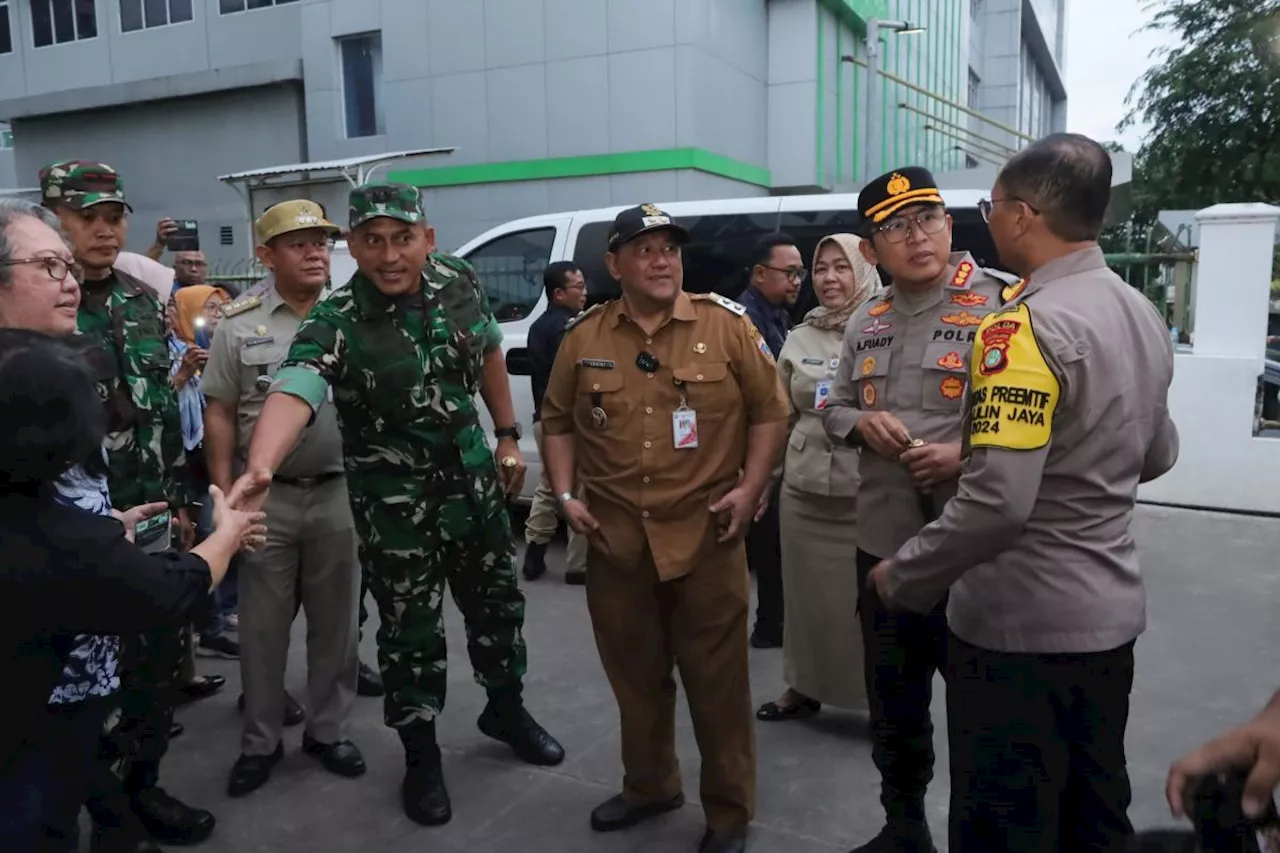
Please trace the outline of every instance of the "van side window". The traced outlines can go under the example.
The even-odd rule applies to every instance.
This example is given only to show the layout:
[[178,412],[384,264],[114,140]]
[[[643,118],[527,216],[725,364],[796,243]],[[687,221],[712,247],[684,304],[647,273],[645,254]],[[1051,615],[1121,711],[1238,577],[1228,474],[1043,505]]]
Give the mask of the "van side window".
[[502,235],[476,249],[466,256],[477,272],[489,299],[489,307],[498,322],[509,322],[522,319],[530,315],[543,293],[543,271],[549,263],[556,233],[556,228],[547,227]]
[[[683,248],[684,290],[690,293],[714,292],[734,298],[745,288],[747,281],[747,266],[754,243],[762,235],[776,229],[776,214],[732,214],[685,217],[676,217],[678,223],[690,233],[690,242]],[[612,222],[598,222],[585,225],[580,229],[574,251],[573,260],[583,272],[587,282],[589,305],[620,296],[620,286],[609,274],[603,261]]]

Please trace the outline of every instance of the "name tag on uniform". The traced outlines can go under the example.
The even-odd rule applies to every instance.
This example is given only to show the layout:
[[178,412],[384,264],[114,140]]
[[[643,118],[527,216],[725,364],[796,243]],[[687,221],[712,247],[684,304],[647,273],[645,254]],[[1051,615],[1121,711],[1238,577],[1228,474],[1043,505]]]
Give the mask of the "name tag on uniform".
[[579,361],[582,366],[590,368],[610,370],[614,369],[615,364],[612,360],[608,360],[588,358],[584,358]]
[[696,417],[696,411],[688,408],[675,410],[672,415],[673,431],[673,445],[675,449],[694,449],[698,447],[698,439]]
[[822,380],[817,383],[815,387],[814,403],[813,406],[815,410],[822,410],[827,407],[832,383],[828,380]]
[[815,358],[802,358],[802,364],[807,365],[820,366],[826,363],[821,359]]
[[267,336],[263,337],[255,337],[245,339],[243,346],[247,348],[252,347],[270,344],[274,343],[275,340],[273,336]]

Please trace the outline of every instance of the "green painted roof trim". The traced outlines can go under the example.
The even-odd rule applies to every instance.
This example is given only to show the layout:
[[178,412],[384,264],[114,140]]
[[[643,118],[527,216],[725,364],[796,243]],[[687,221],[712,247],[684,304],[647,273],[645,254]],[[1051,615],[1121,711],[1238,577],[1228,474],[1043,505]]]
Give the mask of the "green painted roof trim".
[[390,171],[387,176],[388,180],[426,188],[599,176],[660,171],[696,170],[767,188],[773,186],[769,169],[739,161],[698,148],[678,148],[570,157],[452,166],[423,169]]
[[884,20],[890,17],[888,0],[819,0],[843,23],[864,38],[867,20],[873,18]]

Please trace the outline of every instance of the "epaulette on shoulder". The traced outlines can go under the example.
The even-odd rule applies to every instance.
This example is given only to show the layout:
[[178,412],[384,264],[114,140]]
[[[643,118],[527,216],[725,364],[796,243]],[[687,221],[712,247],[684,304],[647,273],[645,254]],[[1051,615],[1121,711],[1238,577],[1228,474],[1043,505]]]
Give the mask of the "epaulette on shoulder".
[[222,316],[225,318],[231,318],[257,307],[261,304],[261,298],[256,295],[248,295],[236,301],[224,305],[222,309]]
[[1001,298],[1003,305],[1011,302],[1020,296],[1026,287],[1026,279],[1018,279],[1002,289]]
[[598,303],[572,317],[566,324],[565,329],[566,333],[571,330],[585,319],[600,310],[606,303]]
[[1007,285],[1016,285],[1021,279],[1017,276],[1008,272],[994,268],[986,267],[980,267],[981,271],[987,275],[1000,281]]
[[745,306],[718,293],[710,293],[706,294],[697,294],[691,295],[691,299],[698,301],[710,301],[723,308],[740,317],[746,315],[747,311]]

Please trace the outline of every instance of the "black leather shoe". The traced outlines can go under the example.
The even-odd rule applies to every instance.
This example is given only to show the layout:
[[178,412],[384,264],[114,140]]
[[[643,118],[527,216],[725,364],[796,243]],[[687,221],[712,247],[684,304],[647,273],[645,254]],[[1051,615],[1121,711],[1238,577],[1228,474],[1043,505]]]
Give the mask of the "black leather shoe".
[[716,835],[712,830],[707,829],[698,847],[699,853],[743,853],[746,849],[746,840],[743,834]]
[[751,646],[758,649],[780,648],[783,644],[782,632],[778,629],[773,629],[765,628],[757,624],[752,633],[749,640]]
[[581,586],[586,584],[586,571],[566,571],[564,575],[564,583],[568,585],[576,585]]
[[616,795],[598,806],[591,813],[590,821],[592,829],[598,832],[609,832],[624,829],[635,825],[645,820],[682,807],[685,801],[683,794],[679,793],[666,802],[640,806],[633,806],[627,803],[622,795]]
[[527,545],[522,567],[522,573],[525,579],[532,581],[541,578],[546,572],[545,556],[547,548],[546,543],[540,544],[532,543]]
[[225,677],[218,675],[197,676],[197,677],[178,688],[179,694],[179,703],[183,704],[207,698],[219,692],[225,685],[226,681]]
[[149,834],[158,842],[177,846],[196,845],[208,839],[214,830],[216,822],[214,816],[208,811],[187,806],[157,786],[137,792],[132,801],[133,811]]
[[853,849],[850,853],[936,853],[928,825],[924,822],[895,820],[888,823],[877,836],[865,844]]
[[554,766],[563,762],[565,754],[562,746],[539,725],[522,705],[511,705],[501,710],[491,701],[478,719],[478,726],[481,732],[512,747],[518,757],[527,763],[542,766]]
[[181,736],[185,731],[185,727],[180,723],[175,721],[171,723],[168,734],[169,739],[171,740]]
[[427,826],[438,826],[448,823],[452,818],[451,804],[444,779],[438,747],[433,746],[406,751],[406,771],[402,785],[403,808],[407,817],[416,823]]
[[[286,693],[286,705],[283,723],[286,727],[294,727],[304,722],[306,718],[305,711],[293,697]],[[244,695],[242,692],[237,699],[237,709],[242,712],[245,710],[245,700]]]
[[381,697],[386,693],[380,673],[361,661],[359,667],[357,685],[357,695],[364,697]]
[[304,733],[302,747],[305,753],[319,758],[325,769],[337,775],[352,778],[363,775],[366,771],[366,764],[359,749],[347,739],[326,745]]
[[278,744],[276,750],[268,755],[241,755],[234,764],[228,782],[227,792],[230,797],[241,797],[258,789],[268,782],[275,766],[283,759],[283,744]]

